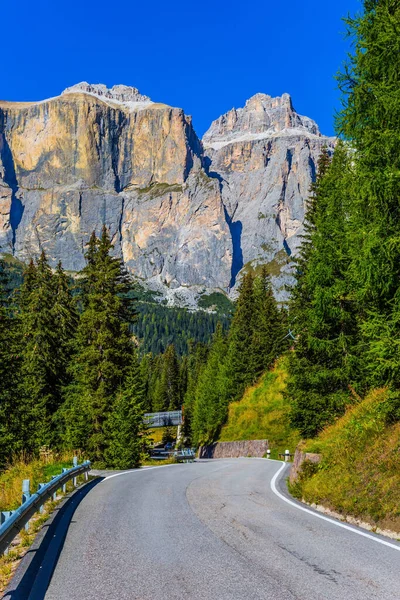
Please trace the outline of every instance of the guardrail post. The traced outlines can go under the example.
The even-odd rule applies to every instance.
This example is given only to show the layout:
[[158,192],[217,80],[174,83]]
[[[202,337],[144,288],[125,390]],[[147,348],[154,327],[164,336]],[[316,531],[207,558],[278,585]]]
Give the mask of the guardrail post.
[[[57,490],[55,490],[52,496],[52,500],[55,501],[57,500]],[[54,475],[52,476],[52,480],[56,478],[58,476]]]
[[[67,483],[63,484],[62,489],[63,493],[65,494],[67,492],[67,488],[66,484]],[[62,468],[62,473],[64,473],[68,471],[68,468]]]
[[87,483],[89,475],[88,471],[85,471],[84,476],[85,476],[85,480]]
[[[28,479],[24,479],[22,483],[22,504],[23,504],[29,499],[31,495],[30,490],[30,480]],[[29,529],[29,522],[30,524],[29,520],[25,525],[25,530],[28,531]]]
[[[1,512],[0,513],[0,525],[7,521],[8,518],[11,517],[14,511],[3,511]],[[8,555],[9,551],[9,547],[7,547],[4,551],[3,555]]]
[[[45,483],[39,483],[38,486],[38,491],[40,491],[45,485]],[[39,511],[42,515],[44,511],[44,505],[42,505],[39,507]]]
[[[78,459],[75,455],[73,458],[73,465],[74,467],[78,466]],[[73,479],[73,483],[74,487],[77,487],[77,477],[74,477]]]

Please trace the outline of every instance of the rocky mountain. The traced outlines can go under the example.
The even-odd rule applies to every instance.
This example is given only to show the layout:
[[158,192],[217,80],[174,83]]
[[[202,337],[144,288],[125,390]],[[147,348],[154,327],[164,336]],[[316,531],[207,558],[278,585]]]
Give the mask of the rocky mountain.
[[232,285],[242,267],[255,268],[261,264],[269,264],[272,273],[276,276],[275,286],[279,289],[287,282],[287,275],[290,270],[289,256],[296,253],[302,233],[306,203],[311,183],[315,176],[316,166],[321,149],[325,144],[333,150],[335,140],[321,135],[316,123],[309,118],[298,115],[293,108],[291,98],[288,94],[275,98],[262,94],[257,94],[247,101],[244,108],[233,109],[213,122],[203,138],[204,148],[210,174],[214,174],[220,181],[222,197],[233,242],[233,256]]
[[243,109],[233,109],[213,123],[201,142],[194,131],[191,120],[181,109],[154,102],[134,88],[121,85],[108,89],[103,85],[82,83],[65,90],[60,96],[39,102],[0,102],[0,252],[12,254],[23,262],[45,250],[53,266],[60,260],[68,271],[76,271],[83,267],[85,245],[92,231],[99,231],[104,222],[110,230],[116,253],[122,256],[127,267],[152,288],[159,291],[172,303],[193,305],[201,294],[217,288],[227,291],[233,288],[243,267],[267,261],[278,272],[286,269],[286,256],[296,249],[304,215],[304,208],[319,152],[324,144],[333,145],[334,141],[321,135],[316,124],[310,119],[296,115],[288,94],[276,99],[259,93],[249,100]]

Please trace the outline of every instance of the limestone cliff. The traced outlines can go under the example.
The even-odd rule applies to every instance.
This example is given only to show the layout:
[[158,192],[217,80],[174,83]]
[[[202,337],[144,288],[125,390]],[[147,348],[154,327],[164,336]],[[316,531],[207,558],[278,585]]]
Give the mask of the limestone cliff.
[[134,88],[121,85],[108,89],[103,85],[82,83],[65,90],[60,96],[43,101],[26,103],[0,102],[0,252],[8,252],[25,261],[45,250],[53,266],[60,260],[68,271],[77,271],[83,267],[85,245],[92,231],[100,231],[104,222],[110,230],[116,253],[122,256],[128,268],[152,287],[167,291],[176,290],[175,298],[187,299],[186,290],[194,287],[199,292],[208,288],[232,289],[242,267],[248,263],[282,261],[282,251],[295,251],[302,228],[306,200],[319,152],[324,144],[333,145],[333,140],[322,137],[314,121],[296,114],[288,94],[276,99],[259,93],[249,100],[243,109],[234,109],[214,122],[201,143],[194,132],[190,118],[181,109],[154,102]]
[[[321,149],[325,145],[333,149],[335,140],[321,135],[315,121],[296,114],[289,94],[275,98],[262,94],[257,94],[247,101],[244,108],[233,109],[213,122],[203,139],[210,174],[220,180],[222,196],[233,241],[234,256],[233,261],[232,284],[242,267],[269,263],[273,274],[289,272],[286,257],[296,252],[303,232],[303,222],[310,185],[315,175],[317,162]],[[275,283],[276,287],[282,286],[287,280],[285,276]]]
[[23,261],[38,254],[43,247],[53,265],[60,259],[67,270],[76,271],[84,265],[83,251],[92,230],[99,231],[104,222],[110,230],[116,252],[122,255],[127,266],[143,279],[155,278],[169,286],[204,284],[212,288],[228,282],[231,266],[232,246],[217,181],[207,176],[203,168],[200,143],[192,127],[190,118],[180,109],[152,102],[134,88],[115,86],[110,90],[100,85],[80,84],[66,90],[61,96],[37,103],[0,103],[0,245],[2,252],[12,252]]

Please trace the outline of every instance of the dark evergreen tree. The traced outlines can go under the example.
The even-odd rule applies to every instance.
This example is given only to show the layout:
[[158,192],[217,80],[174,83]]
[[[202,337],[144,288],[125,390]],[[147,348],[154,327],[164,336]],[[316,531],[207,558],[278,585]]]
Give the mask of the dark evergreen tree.
[[320,158],[317,179],[313,186],[306,221],[306,233],[297,264],[297,284],[293,291],[290,308],[292,324],[296,337],[295,351],[290,354],[288,392],[292,406],[292,422],[306,436],[312,437],[325,425],[342,413],[349,400],[349,386],[356,377],[357,318],[349,281],[350,254],[349,249],[348,213],[351,202],[351,181],[352,175],[351,158],[345,146],[339,143],[331,163],[327,150],[323,151]]
[[59,342],[54,310],[55,286],[54,278],[44,253],[42,253],[36,266],[31,262],[26,271],[20,297],[20,310],[19,315],[21,350],[21,362],[20,383],[18,392],[23,419],[21,421],[21,443],[25,452],[33,452],[43,444],[51,444],[53,440],[52,418],[61,401],[59,379]]
[[103,461],[107,442],[105,424],[109,416],[117,391],[123,386],[128,367],[131,363],[134,348],[129,329],[130,324],[134,319],[133,301],[127,297],[131,284],[121,260],[111,255],[112,246],[107,229],[104,226],[100,240],[95,234],[91,236],[86,254],[87,265],[82,272],[82,304],[83,308],[75,340],[75,350],[71,373],[73,380],[68,389],[67,394],[68,401],[63,412],[67,429],[67,440],[70,445],[86,450],[93,461]]
[[177,356],[174,345],[170,345],[161,359],[161,367],[154,391],[154,399],[153,406],[155,411],[163,411],[180,409],[182,401],[181,393],[180,370]]
[[190,445],[193,439],[192,424],[196,392],[199,376],[206,363],[208,352],[208,346],[201,343],[194,344],[189,343],[188,366],[187,385],[183,403],[183,417],[184,421],[182,434],[186,444]]
[[260,276],[256,277],[254,281],[254,309],[255,313],[251,346],[251,356],[250,367],[252,375],[254,381],[260,377],[262,373],[272,366],[275,360],[283,351],[287,346],[287,331],[282,313],[279,309],[273,293],[270,278],[264,266]]
[[123,389],[118,393],[106,426],[107,438],[107,448],[105,452],[105,461],[108,467],[120,469],[129,469],[139,466],[145,449],[146,429],[143,423],[145,392],[145,388],[138,359],[135,353],[128,371]]
[[344,71],[339,77],[339,84],[343,92],[343,109],[338,118],[337,126],[340,133],[349,139],[354,151],[355,174],[354,185],[352,264],[353,286],[359,308],[362,336],[359,351],[365,372],[367,386],[393,385],[397,390],[400,385],[400,245],[399,241],[400,197],[400,6],[397,0],[364,0],[364,13],[346,20],[350,34],[354,41],[355,51]]
[[18,449],[18,432],[20,407],[15,404],[14,397],[14,392],[16,387],[18,366],[18,357],[15,351],[13,338],[14,332],[8,288],[8,279],[5,272],[4,264],[0,259],[0,469],[2,469],[11,458],[14,451]]
[[218,326],[209,352],[207,361],[205,365],[200,371],[198,378],[195,394],[194,404],[192,410],[192,430],[193,440],[195,444],[206,444],[215,440],[226,418],[228,402],[224,388],[225,386],[223,365],[226,356],[227,344],[225,336],[220,325]]
[[228,348],[226,358],[224,362],[224,369],[223,382],[224,388],[223,393],[227,401],[237,400],[241,397],[245,388],[253,381],[252,360],[252,346],[256,315],[256,309],[254,293],[254,279],[253,274],[249,273],[244,275],[239,287],[239,295],[236,305],[236,309],[234,314],[229,332],[228,341]]

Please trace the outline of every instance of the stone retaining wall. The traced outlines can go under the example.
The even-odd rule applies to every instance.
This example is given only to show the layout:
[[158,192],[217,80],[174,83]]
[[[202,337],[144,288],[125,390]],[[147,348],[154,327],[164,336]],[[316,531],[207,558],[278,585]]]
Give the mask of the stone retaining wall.
[[228,458],[251,457],[263,457],[266,453],[269,447],[268,440],[245,440],[247,441],[223,442],[219,442],[206,446],[201,446],[199,449],[199,458]]
[[318,464],[321,460],[322,456],[320,454],[312,453],[308,453],[302,452],[300,448],[296,448],[293,462],[290,473],[289,479],[290,483],[294,483],[297,479],[301,471],[302,466],[305,461],[307,461]]

